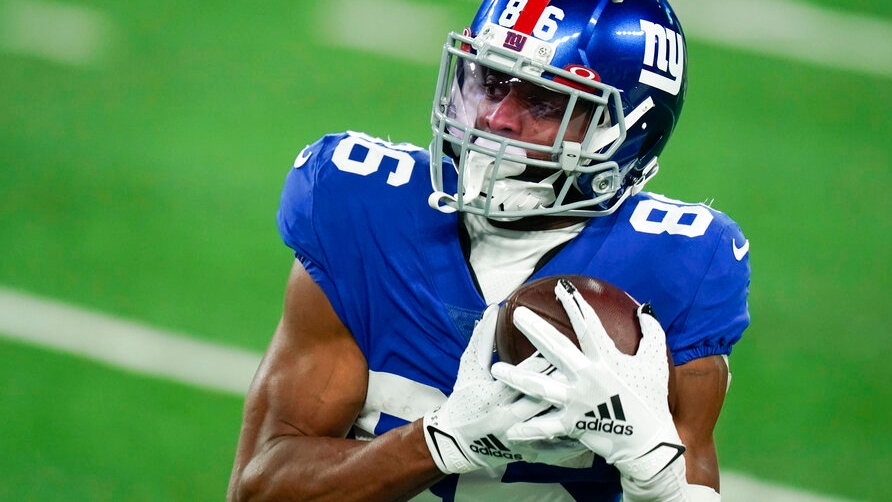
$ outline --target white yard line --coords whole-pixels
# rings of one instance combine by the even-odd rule
[[[134,322],[84,310],[58,302],[24,294],[0,287],[0,336],[14,339],[78,355],[139,373],[171,379],[195,386],[241,395],[246,392],[262,356],[245,350],[208,343],[194,338],[153,328]]]
[[[845,502],[844,499],[829,497],[786,487],[774,483],[770,483],[739,473],[723,471],[721,475],[721,488],[722,502]]]
[[[451,16],[447,10],[440,6],[419,4],[403,0],[326,0],[317,4],[316,21],[322,42],[359,51],[417,63],[435,65],[439,63],[439,54],[448,32],[455,27],[445,26]]]
[[[81,67],[96,67],[104,64],[112,45],[113,24],[100,12],[93,9],[55,2],[32,0],[0,0],[0,50],[12,53],[26,55],[62,64]]]
[[[829,10],[790,0],[669,0],[678,14],[688,38],[745,51],[790,59],[817,65],[888,78],[892,78],[892,21]],[[449,25],[450,16],[437,6],[423,5],[406,0],[366,0],[362,2],[347,0],[331,0],[317,11],[317,24],[324,27],[322,37],[326,43],[403,60],[431,64],[436,64],[448,30],[461,31],[464,25]],[[476,4],[479,0],[463,0],[470,5]],[[469,7],[469,22],[474,9]]]
[[[829,10],[790,0],[672,0],[672,4],[678,13],[688,37],[739,50],[795,60],[826,67],[892,78],[892,24],[889,20]],[[418,63],[436,64],[447,31],[464,27],[450,25],[454,16],[442,6],[415,3],[409,0],[328,0],[316,4],[315,20],[322,40],[329,44]],[[114,25],[102,12],[91,8],[44,0],[0,0],[0,51],[26,55],[73,66],[99,66],[105,63],[115,43]],[[469,4],[476,4],[478,0],[464,0]]]
[[[241,396],[245,393],[261,358],[260,354],[236,348],[223,346],[154,328],[138,323],[84,310],[59,302],[0,287],[0,337],[6,338],[99,361],[129,371]],[[839,500],[808,493],[760,481],[739,473],[722,472],[722,498],[724,502],[830,502]]]
[[[892,21],[825,9],[803,3],[784,0],[670,0],[688,37],[744,51],[758,53],[801,61],[821,66],[892,78]]]

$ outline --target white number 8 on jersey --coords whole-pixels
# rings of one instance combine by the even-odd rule
[[[635,230],[642,233],[655,234],[667,233],[671,235],[681,235],[694,238],[704,235],[714,217],[712,213],[705,206],[699,205],[675,205],[663,201],[651,199],[640,201],[629,221]]]

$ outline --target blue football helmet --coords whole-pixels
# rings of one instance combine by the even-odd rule
[[[443,52],[432,113],[431,174],[434,191],[429,204],[444,212],[463,211],[506,220],[537,215],[597,216],[612,213],[626,198],[638,192],[658,170],[657,159],[675,127],[685,98],[687,62],[683,32],[676,16],[666,0],[485,0],[464,34],[450,33]]]

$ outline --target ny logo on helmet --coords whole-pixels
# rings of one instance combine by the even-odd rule
[[[508,32],[505,41],[502,45],[506,48],[511,49],[517,52],[521,52],[525,44],[527,37],[523,35],[513,32]]]
[[[639,82],[659,89],[673,95],[678,95],[681,85],[684,72],[685,51],[683,38],[681,34],[657,24],[640,19],[640,25],[645,37],[645,48],[643,62],[644,68],[640,71]],[[647,67],[657,71],[648,70]]]

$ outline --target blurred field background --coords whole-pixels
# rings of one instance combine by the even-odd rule
[[[264,2],[118,2],[95,0],[72,3],[0,0],[0,287],[8,299],[27,294],[259,355],[265,348],[280,313],[282,291],[292,258],[276,232],[274,217],[282,181],[299,149],[324,133],[349,129],[422,145],[429,143],[428,120],[440,45],[449,29],[462,29],[477,8],[472,0],[268,0]],[[890,269],[892,130],[892,71],[890,67],[892,3],[875,0],[813,0],[807,3],[846,23],[822,36],[786,16],[790,4],[767,0],[675,0],[688,35],[690,89],[683,117],[650,189],[683,200],[706,201],[738,220],[752,244],[751,327],[732,355],[733,381],[716,437],[724,471],[812,493],[857,500],[892,501],[892,367]],[[14,323],[45,322],[8,303],[0,323],[0,500],[223,500],[240,423],[242,399],[238,389],[184,383],[173,377],[151,376],[16,338]],[[706,17],[707,6],[732,10],[742,32],[748,32],[746,14],[755,14],[784,38],[743,41]],[[725,493],[728,500],[760,500],[756,495]],[[864,49],[847,55],[844,50],[860,40]]]

